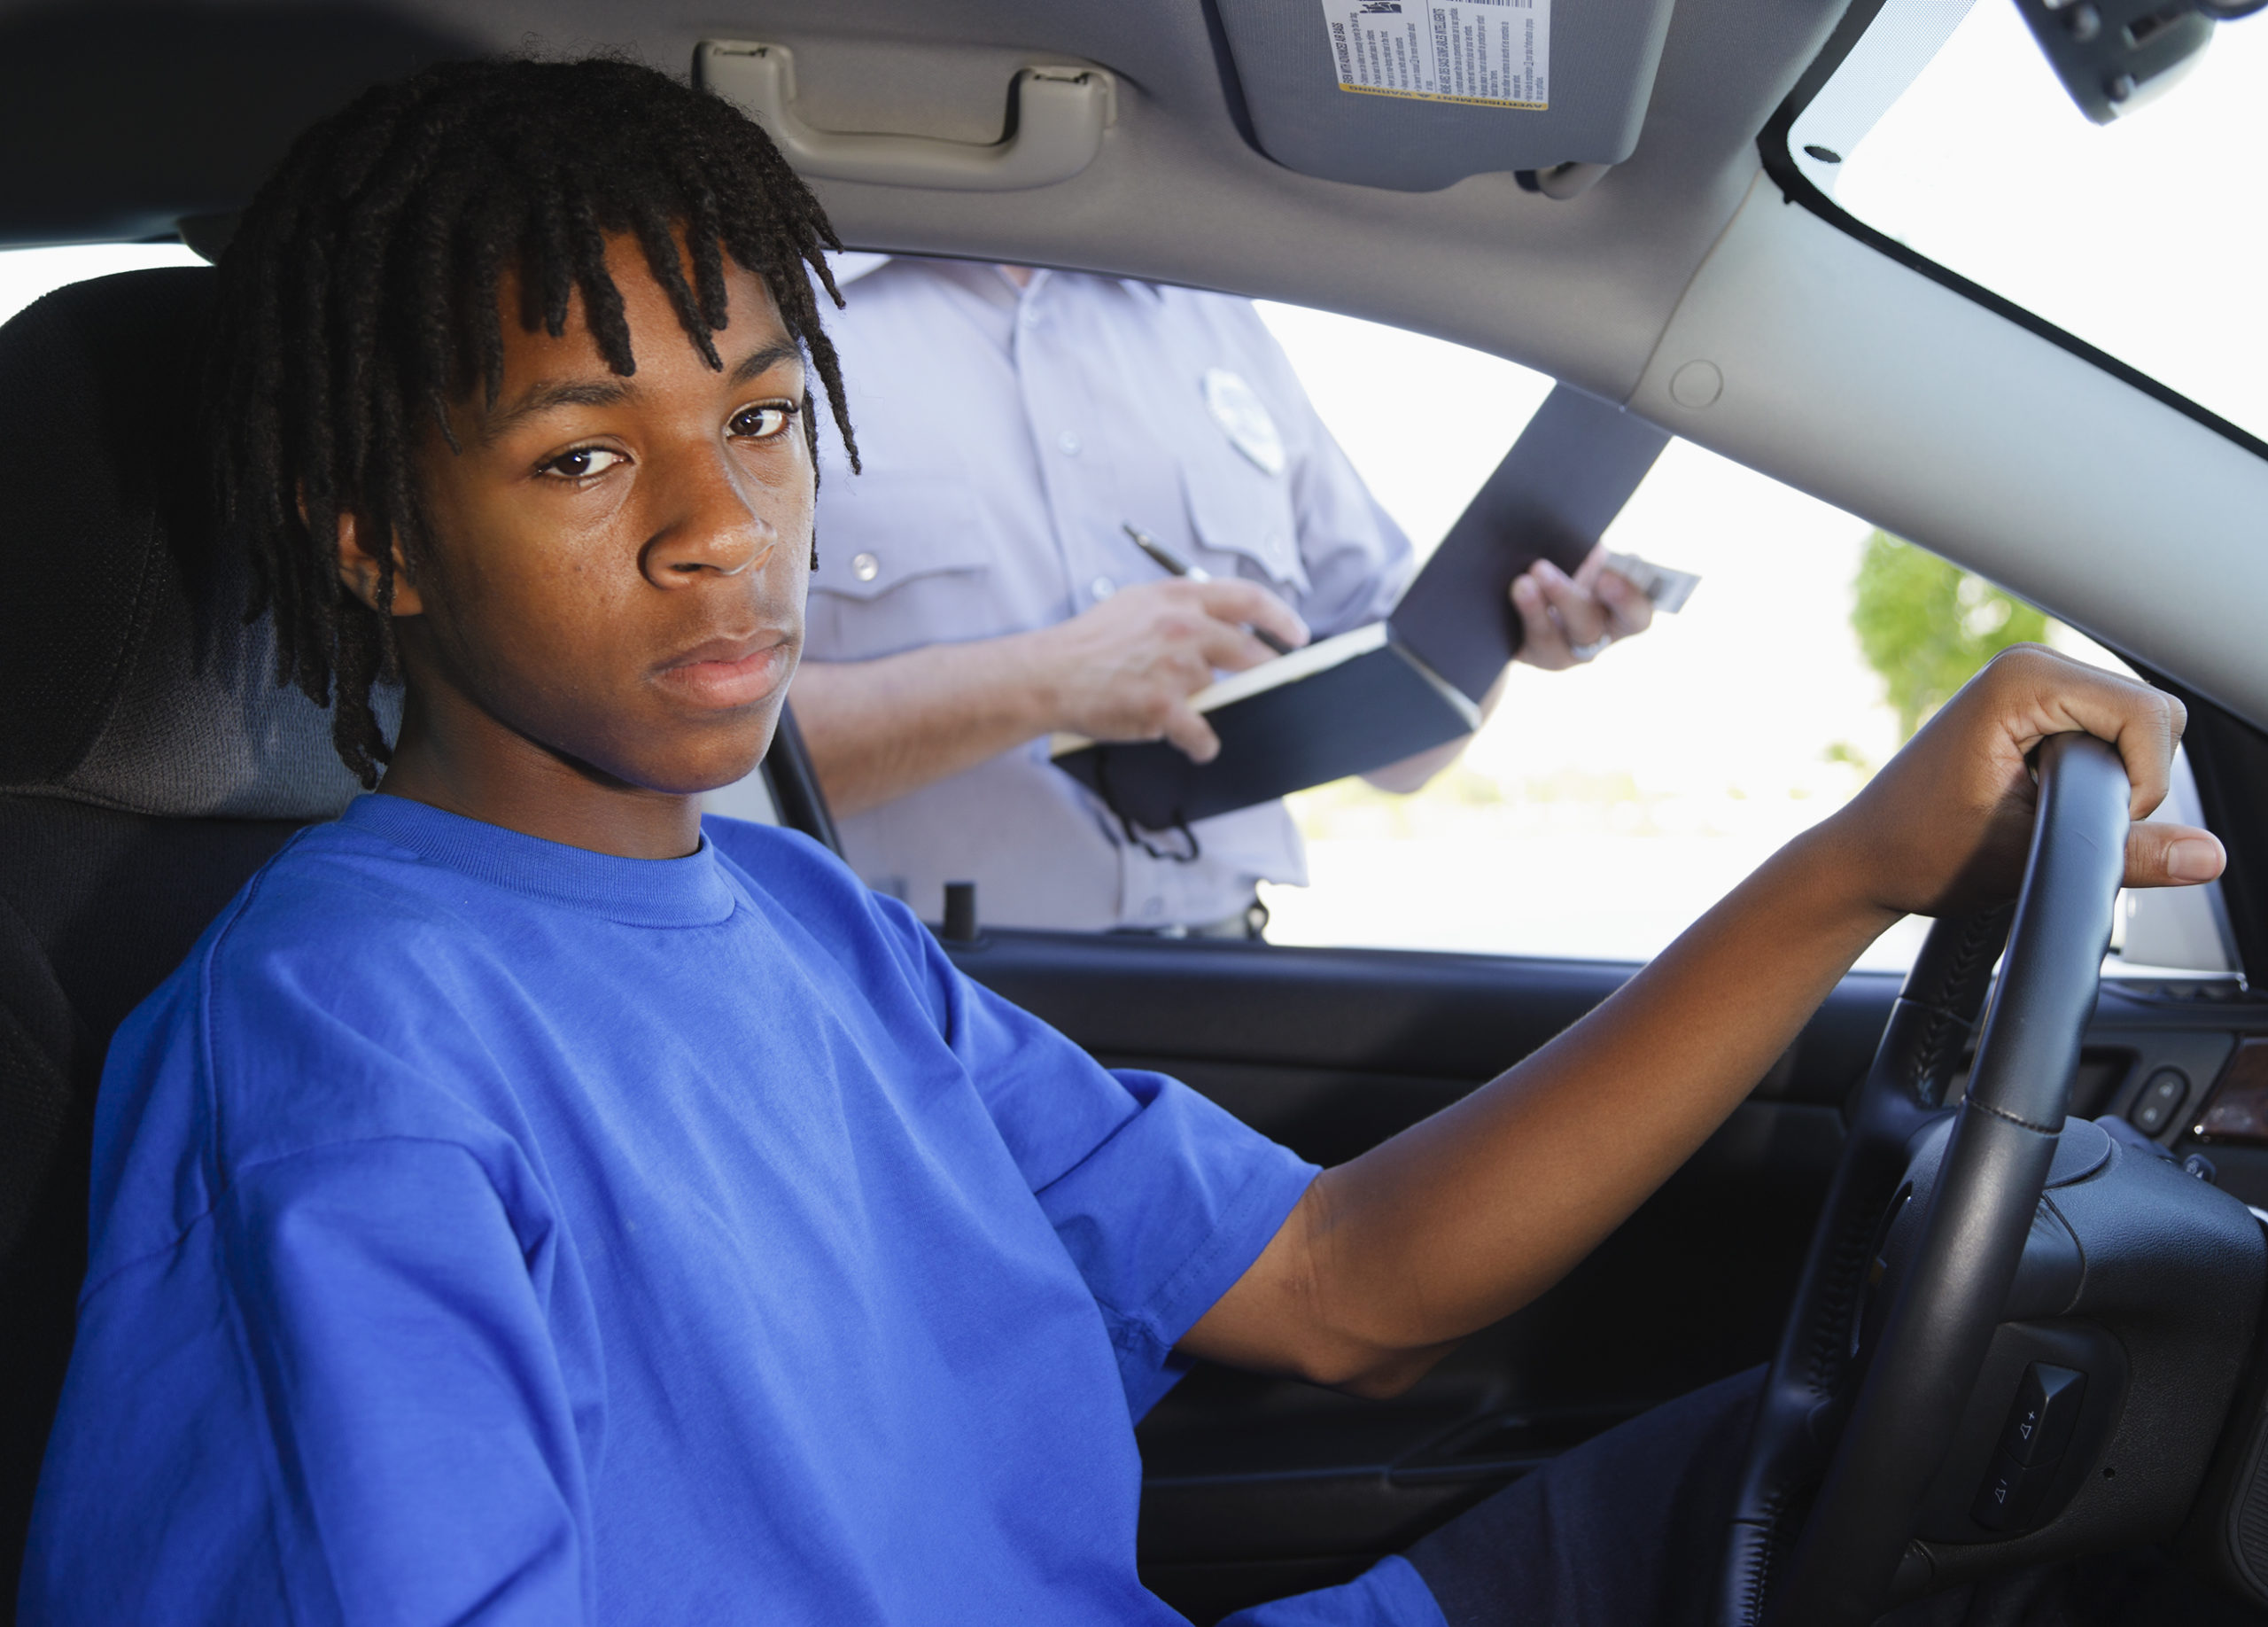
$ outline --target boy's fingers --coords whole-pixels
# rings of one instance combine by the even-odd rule
[[[2209,832],[2194,827],[2156,822],[2138,822],[2132,826],[2127,843],[2125,884],[2132,888],[2191,885],[2215,879],[2221,872],[2226,859],[2221,843]]]
[[[2162,803],[2170,787],[2171,758],[2186,722],[2186,709],[2177,698],[2133,681],[2077,663],[2039,646],[2019,646],[1995,658],[1994,666],[2006,663],[2012,675],[2019,676],[2027,689],[2019,749],[2027,753],[2050,734],[2076,729],[2096,736],[2119,751],[2132,787],[2130,810],[2136,818],[2145,816]]]
[[[2140,818],[2157,809],[2171,788],[2171,761],[2186,717],[2179,701],[2160,692],[2106,674],[2093,674],[2099,681],[2074,696],[2070,712],[2080,727],[2114,744],[2121,755],[2131,785],[2130,810]]]

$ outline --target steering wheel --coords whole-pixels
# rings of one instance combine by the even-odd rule
[[[1860,1627],[1886,1609],[1917,1507],[1948,1450],[2002,1312],[2056,1148],[2124,872],[2130,785],[2117,751],[2084,734],[2050,737],[2036,754],[2039,799],[2025,876],[2016,904],[1936,923],[1895,1004],[1865,1083],[1769,1375],[1739,1482],[1713,1610],[1715,1627]],[[1903,1271],[1878,1289],[1890,1296],[1864,1349],[1855,1337],[1868,1279],[1918,1133],[1951,1111],[1958,1116],[1930,1204]],[[1967,1094],[1956,1109],[1942,1104],[2006,943],[2000,987],[1983,1025]]]

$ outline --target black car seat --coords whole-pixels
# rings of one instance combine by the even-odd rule
[[[11,1622],[29,1502],[71,1343],[75,1298],[84,1267],[89,1156],[95,1093],[112,1031],[183,958],[210,919],[295,829],[335,815],[359,789],[330,747],[328,712],[273,681],[273,629],[244,618],[244,581],[203,525],[193,353],[214,274],[201,268],[117,275],[54,292],[0,328],[0,1623]],[[789,721],[765,766],[773,805],[788,822],[834,844],[824,804]]]

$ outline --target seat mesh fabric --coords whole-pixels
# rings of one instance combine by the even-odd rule
[[[247,624],[244,569],[204,522],[206,489],[195,413],[198,342],[215,273],[200,267],[130,272],[58,290],[0,329],[0,685],[12,713],[0,731],[0,789],[156,814],[311,819],[334,814],[358,789],[330,745],[329,711],[273,682],[275,631],[267,618]],[[382,718],[392,726],[400,696],[378,696]]]

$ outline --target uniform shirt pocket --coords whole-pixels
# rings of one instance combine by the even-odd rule
[[[1183,464],[1182,479],[1192,533],[1199,547],[1198,563],[1216,576],[1239,576],[1262,583],[1294,603],[1309,591],[1310,580],[1299,549],[1297,523],[1286,476],[1270,476],[1224,448],[1221,455],[1189,459]]]
[[[993,562],[972,494],[958,479],[870,475],[853,478],[857,494],[823,505],[818,529],[819,565],[811,579],[805,653],[819,661],[874,659],[932,644],[990,637],[1008,629],[992,577]]]

